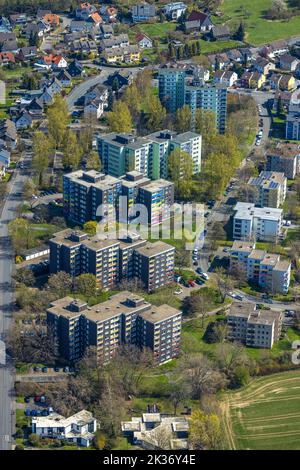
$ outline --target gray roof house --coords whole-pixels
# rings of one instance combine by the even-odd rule
[[[154,19],[156,15],[156,7],[145,2],[146,3],[136,4],[138,5],[133,5],[131,10],[133,23],[134,22],[138,22],[147,21],[151,19]]]

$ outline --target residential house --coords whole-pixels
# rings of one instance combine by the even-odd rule
[[[81,63],[77,60],[73,60],[69,65],[67,69],[68,73],[72,76],[70,77],[78,77],[82,75],[83,73],[83,67]]]
[[[263,74],[267,76],[268,74],[271,70],[275,70],[275,65],[264,57],[258,57],[254,63],[253,64],[253,69],[261,74]]]
[[[11,159],[11,153],[6,147],[0,146],[0,162],[1,168],[5,167],[3,168],[5,169],[9,167]]]
[[[15,62],[15,57],[13,53],[11,52],[0,52],[0,65],[3,66],[16,63]]]
[[[16,129],[19,130],[30,128],[32,126],[33,120],[30,114],[26,110],[22,110],[20,115],[19,115],[15,121]]]
[[[105,61],[109,64],[120,63],[132,63],[139,62],[141,57],[141,52],[137,45],[130,45],[123,47],[116,47],[103,50],[103,57]]]
[[[130,421],[121,421],[121,428],[124,436],[130,439],[130,441],[133,445],[137,445],[148,450],[185,450],[189,449],[188,439],[189,423],[188,419],[185,417],[178,417],[164,416],[159,413],[152,412],[154,413],[145,413],[140,417],[132,417]],[[164,442],[158,437],[162,435],[165,436]]]
[[[218,41],[216,40],[222,41],[226,41],[230,39],[231,35],[228,26],[224,25],[217,25],[212,27],[209,33],[209,37],[213,40]]]
[[[100,27],[100,36],[99,34],[100,39],[107,39],[111,38],[112,35],[113,37],[113,29],[111,25],[109,24],[101,24]]]
[[[221,53],[219,54],[212,54],[207,56],[213,70],[222,70],[228,66],[230,65],[231,61],[227,53]]]
[[[95,34],[96,32],[96,28],[94,23],[93,22],[81,21],[72,20],[69,27],[69,31],[72,33],[79,32],[87,34]]]
[[[293,72],[296,70],[299,63],[299,60],[295,57],[289,54],[283,54],[285,55],[281,55],[279,59],[279,65],[282,70]]]
[[[90,119],[93,118],[99,119],[103,114],[105,109],[108,105],[108,89],[102,85],[98,85],[90,91],[85,95],[84,104],[84,113],[85,117]]]
[[[105,83],[109,86],[112,87],[115,82],[117,81],[120,89],[127,86],[131,85],[133,81],[134,77],[133,73],[129,70],[121,70],[115,72],[108,76],[108,77]]]
[[[83,410],[67,418],[54,412],[47,416],[37,417],[33,417],[31,421],[31,432],[37,435],[41,438],[52,439],[57,439],[64,440],[82,447],[90,447],[94,439],[97,428],[97,421],[90,412],[86,410]]]
[[[126,46],[129,46],[129,39],[127,34],[118,34],[120,35],[113,36],[110,38],[101,40],[100,45],[100,49],[102,50],[106,50],[116,48],[122,48]]]
[[[282,172],[267,171],[263,171],[256,177],[251,177],[248,182],[248,184],[256,188],[257,188],[257,193],[254,198],[253,202],[260,207],[270,207],[279,208],[284,202],[286,197],[287,187],[287,179]]]
[[[276,90],[274,97],[273,104],[273,110],[277,111],[278,107],[278,103],[280,99],[282,104],[285,110],[288,110],[291,99],[292,92],[291,94],[291,92]]]
[[[26,62],[36,58],[38,54],[36,46],[23,46],[25,47],[21,47],[16,55],[16,59],[22,62]]]
[[[54,29],[58,27],[60,23],[60,19],[59,15],[51,13],[46,13],[42,18],[43,22],[44,22],[50,25],[52,29]]]
[[[69,87],[72,83],[72,79],[71,74],[68,72],[69,71],[64,69],[59,72],[57,76],[57,80],[61,83],[63,87]]]
[[[33,119],[39,119],[43,116],[44,108],[44,104],[42,99],[38,98],[34,98],[31,102],[23,107],[29,112]]]
[[[61,55],[50,54],[46,56],[43,56],[40,63],[53,69],[67,68],[68,64],[65,58]]]
[[[11,25],[14,26],[23,25],[27,23],[29,19],[26,13],[20,13],[18,14],[13,14],[9,17]]]
[[[183,14],[186,10],[187,9],[187,5],[185,3],[181,2],[173,2],[167,4],[163,6],[162,11],[168,19],[174,20],[178,20]]]
[[[244,88],[256,89],[260,89],[263,85],[265,83],[266,79],[265,75],[258,72],[245,71],[241,78],[241,86]]]
[[[208,14],[205,13],[200,11],[193,10],[189,15],[186,20],[185,25],[185,29],[188,31],[194,30],[203,32],[207,32],[211,30],[213,26],[213,24]]]
[[[294,76],[292,75],[272,74],[269,80],[272,89],[280,90],[285,91],[291,91],[295,88],[295,84],[296,84]]]
[[[232,49],[227,52],[227,54],[230,60],[235,63],[240,64],[245,61],[244,57],[244,53],[237,49]]]
[[[0,32],[7,33],[12,31],[12,27],[10,22],[9,19],[3,16],[1,16],[0,19]]]
[[[113,23],[117,21],[117,15],[118,11],[116,7],[112,6],[101,5],[100,13],[106,23]]]
[[[39,38],[42,38],[45,34],[47,32],[50,30],[50,26],[47,24],[41,21],[40,21],[36,23],[35,22],[31,22],[25,25],[23,32],[24,36],[28,39],[36,34]]]
[[[285,176],[289,179],[295,179],[296,176],[300,174],[300,149],[298,143],[284,142],[279,141],[267,149],[266,156],[267,161],[266,166],[267,171],[284,173]]]
[[[90,4],[89,2],[83,2],[76,8],[75,13],[75,17],[80,20],[87,21],[93,13],[95,13],[97,10],[95,6]]]
[[[18,51],[18,47],[17,40],[15,33],[9,32],[0,32],[0,52],[16,52]]]
[[[269,57],[270,59],[274,59],[274,58],[287,53],[289,50],[288,42],[283,40],[278,40],[280,41],[275,41],[272,43],[268,45],[263,46],[260,50],[260,52],[261,56],[265,57]]]
[[[220,70],[215,72],[214,81],[214,83],[223,85],[231,88],[238,79],[238,74],[237,76],[236,72],[230,71],[224,71]]]
[[[156,6],[152,5],[145,2],[135,5],[133,5],[131,9],[132,19],[133,23],[141,22],[145,22],[155,18],[156,16]]]
[[[11,150],[15,149],[17,145],[17,132],[16,127],[14,122],[8,119],[5,119],[0,121],[0,139],[5,142],[6,147]]]
[[[144,48],[151,48],[153,47],[153,43],[151,39],[147,36],[143,34],[137,34],[136,37],[136,41],[139,47]]]

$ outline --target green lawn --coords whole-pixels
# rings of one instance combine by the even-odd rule
[[[224,407],[227,411],[225,419],[227,434],[230,447],[242,450],[300,450],[300,370],[296,370],[267,376],[252,380],[249,385],[240,391],[229,393],[224,396]]]
[[[211,42],[203,40],[200,40],[201,52],[203,54],[212,54],[217,53],[234,48],[239,47],[241,47],[241,43],[237,41],[232,40],[226,41],[219,41]]]
[[[223,4],[220,6],[220,10],[224,13],[223,17],[216,20],[219,23],[225,23],[233,30],[237,28],[240,22],[244,23],[246,27],[246,39],[250,44],[257,45],[270,42],[276,40],[283,39],[299,35],[300,27],[300,16],[293,16],[290,20],[274,21],[266,20],[264,16],[266,11],[270,8],[273,0],[224,0]]]
[[[144,23],[138,25],[131,28],[130,27],[129,33],[132,38],[136,35],[138,31],[140,31],[151,38],[152,39],[156,38],[157,39],[161,41],[162,40],[166,38],[169,32],[175,31],[177,24],[178,23],[166,22],[164,23]]]

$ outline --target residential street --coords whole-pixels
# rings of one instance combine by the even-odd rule
[[[11,285],[11,275],[13,267],[13,255],[8,237],[8,224],[15,216],[15,209],[22,201],[22,190],[24,182],[27,177],[26,170],[23,170],[21,174],[17,169],[9,189],[9,193],[3,209],[0,221],[0,317],[0,336],[1,340],[5,341],[5,335],[10,328],[12,316],[14,297],[14,292]],[[8,357],[6,366],[0,366],[0,450],[4,450],[11,449],[12,443],[12,435],[14,432],[15,423],[13,394],[14,384],[14,371],[10,366]]]

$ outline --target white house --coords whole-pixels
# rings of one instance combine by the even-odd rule
[[[214,82],[214,83],[219,84],[221,84],[225,86],[230,87],[234,85],[238,79],[238,74],[237,76],[236,72],[230,71],[224,71],[220,70],[215,73]]]
[[[147,36],[142,34],[138,34],[136,37],[136,40],[139,47],[144,48],[151,48],[153,47],[153,43],[151,39]]]
[[[84,107],[84,117],[88,119],[94,118],[98,119],[103,115],[104,109],[104,104],[101,98],[96,98],[87,103]]]
[[[16,128],[17,130],[24,129],[31,127],[33,122],[32,118],[29,113],[25,110],[24,110],[21,115],[17,118],[15,122]]]
[[[4,148],[0,149],[0,165],[2,164],[5,168],[9,167],[10,163],[11,154],[10,151]]]
[[[187,5],[182,2],[173,2],[168,4],[167,4],[162,8],[162,12],[169,18],[173,20],[176,20],[181,17],[182,14],[186,11],[187,7]]]
[[[97,427],[97,421],[90,412],[86,410],[83,410],[68,418],[65,417],[56,413],[53,413],[45,417],[33,417],[31,423],[32,433],[36,434],[42,438],[46,438],[63,439],[75,443],[80,446],[89,447],[94,437]]]

